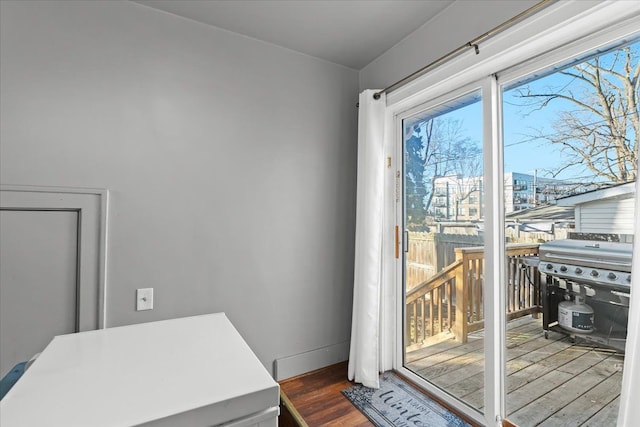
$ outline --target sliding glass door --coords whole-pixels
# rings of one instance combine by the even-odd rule
[[[505,418],[521,426],[604,426],[615,425],[620,399],[630,296],[631,249],[633,244],[640,121],[639,115],[640,45],[635,39],[599,41],[596,48],[582,45],[514,65],[499,74],[488,76],[470,90],[452,87],[450,92],[417,105],[405,105],[396,115],[401,164],[396,188],[400,203],[397,220],[400,259],[398,349],[400,370],[434,395],[475,420],[493,424]]]
[[[476,90],[411,115],[403,120],[404,219],[405,240],[403,293],[404,297],[404,331],[403,354],[404,366],[434,386],[477,409],[482,408],[482,396],[484,368],[483,321],[484,317],[483,290],[484,285],[483,218],[484,201],[483,188],[482,114],[480,90]]]

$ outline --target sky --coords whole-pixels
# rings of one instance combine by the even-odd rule
[[[542,109],[535,110],[530,106],[523,105],[522,99],[517,96],[516,88],[506,91],[503,96],[504,156],[505,172],[519,172],[533,175],[536,170],[539,177],[554,177],[550,172],[567,162],[556,145],[542,139],[534,139],[531,135],[539,133],[546,134],[552,132],[552,124],[558,117],[561,111],[574,108],[573,104],[567,101],[554,100]],[[481,103],[477,102],[449,112],[442,116],[461,120],[463,124],[462,134],[481,145],[482,135]],[[556,72],[528,83],[532,90],[546,92],[561,87],[575,91],[579,91],[579,84],[573,79]],[[558,179],[573,181],[593,181],[593,173],[580,167],[568,169],[555,177]],[[633,46],[640,53],[640,42],[636,42]],[[612,57],[612,53],[608,55],[600,60]]]
[[[549,125],[557,115],[559,109],[557,105],[552,104],[539,111],[531,113],[529,108],[522,108],[516,104],[521,102],[515,95],[515,90],[503,94],[503,106],[504,156],[505,170],[531,174],[536,170],[539,176],[552,177],[550,171],[562,165],[562,156],[553,145],[543,140],[532,139],[530,135],[541,129],[543,133],[549,132]],[[561,179],[568,179],[582,172],[574,170],[574,174],[567,172],[557,177]],[[554,79],[550,76],[547,80]]]
[[[544,134],[552,133],[552,124],[563,110],[575,108],[569,102],[553,101],[544,108],[537,110],[529,106],[523,106],[522,99],[517,96],[517,87],[503,93],[503,108],[504,154],[505,170],[532,174],[535,169],[539,176],[553,178],[552,172],[567,162],[557,146],[545,140],[536,138],[532,136],[540,132]],[[528,84],[532,89],[541,92],[548,92],[547,88],[563,86],[568,81],[563,75],[553,74]],[[562,172],[554,178],[568,180],[577,179],[587,179],[587,176],[593,174],[581,168],[575,167]]]

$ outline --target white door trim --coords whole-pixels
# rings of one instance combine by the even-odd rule
[[[55,210],[75,210],[79,212],[78,251],[79,264],[78,271],[78,330],[83,331],[106,328],[107,240],[108,208],[108,190],[101,189],[9,185],[0,185],[0,208],[5,209]]]
[[[506,363],[505,359],[506,339],[506,314],[504,309],[494,309],[506,306],[506,288],[499,285],[505,283],[505,261],[504,210],[504,173],[502,127],[502,98],[496,77],[490,76],[483,81],[483,125],[484,199],[492,203],[486,203],[484,216],[485,228],[484,308],[485,318],[485,338],[484,349],[485,355],[484,378],[484,414],[486,426],[501,425],[506,413]]]

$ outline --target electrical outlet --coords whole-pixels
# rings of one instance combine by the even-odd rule
[[[154,309],[153,308],[153,288],[142,288],[136,290],[136,311],[150,310]]]

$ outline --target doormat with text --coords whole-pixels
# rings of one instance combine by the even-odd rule
[[[376,390],[357,384],[341,392],[377,427],[464,427],[471,426],[467,422],[414,388],[392,372],[388,372],[381,375],[380,380],[380,388]]]

